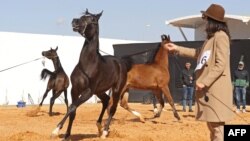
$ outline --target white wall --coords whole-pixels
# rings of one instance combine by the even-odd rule
[[[10,67],[42,57],[41,52],[45,50],[49,50],[51,46],[52,48],[59,47],[57,52],[60,58],[61,64],[69,77],[71,73],[78,61],[81,50],[84,42],[84,38],[80,36],[68,36],[50,35],[32,34],[22,33],[0,32],[0,70],[2,70]],[[47,84],[47,80],[45,81],[40,80],[40,75],[41,71],[44,67],[42,63],[43,58],[38,60],[2,72],[0,72],[0,105],[6,104],[6,98],[10,105],[16,105],[18,100],[24,99],[29,105],[28,96],[28,92],[32,97],[35,104],[39,103],[43,95]],[[100,50],[104,51],[112,55],[113,55],[113,44],[128,43],[132,43],[133,41],[120,40],[108,39],[100,39]],[[51,60],[45,59],[45,68],[46,68],[54,72],[54,68]],[[51,97],[52,93],[50,92],[44,102],[44,104],[48,104]],[[68,89],[68,99],[71,104],[71,96],[70,92],[71,88],[71,83]],[[97,101],[93,97],[89,102]],[[57,98],[56,103],[62,103]]]

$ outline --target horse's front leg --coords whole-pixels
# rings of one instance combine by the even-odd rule
[[[75,100],[72,99],[72,104],[70,106],[68,111],[64,117],[61,121],[57,126],[58,127],[54,129],[51,136],[54,137],[54,136],[58,136],[59,134],[60,129],[62,128],[65,122],[69,115],[70,117],[68,127],[66,132],[65,135],[64,139],[66,139],[70,136],[71,132],[72,124],[75,117],[76,111],[77,107],[89,99],[92,95],[91,91],[88,87],[88,89],[84,90],[81,94],[79,98]],[[72,95],[74,95],[73,93]]]
[[[173,112],[173,113],[176,119],[177,118],[179,121],[180,119],[180,117],[175,107],[174,102],[171,95],[170,91],[168,87],[164,87],[163,86],[162,91],[167,99],[172,108]]]

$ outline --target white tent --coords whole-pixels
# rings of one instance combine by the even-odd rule
[[[0,105],[7,104],[12,105],[16,105],[18,101],[23,100],[29,104],[28,94],[30,94],[35,104],[39,103],[45,91],[48,80],[44,81],[40,81],[40,75],[41,71],[44,67],[42,64],[43,59],[39,59],[42,57],[41,52],[50,49],[50,47],[54,48],[58,45],[58,54],[63,67],[69,77],[79,58],[80,52],[82,48],[84,42],[84,38],[80,36],[65,36],[55,35],[33,34],[22,33],[4,32],[0,32],[0,70],[3,70],[10,67],[27,62],[30,62],[23,65],[4,71],[0,72]],[[131,43],[136,41],[121,40],[109,39],[100,38],[100,50],[105,52],[113,56],[113,44]],[[45,68],[46,68],[54,72],[54,68],[51,60],[45,59]],[[44,104],[48,104],[51,98],[52,92],[50,92],[44,102]],[[56,103],[62,103],[64,98],[62,93],[62,97],[56,100]],[[69,101],[71,104],[71,98],[70,94],[71,84],[68,90],[68,95]],[[93,97],[87,102],[96,102],[98,98]]]
[[[205,22],[202,20],[201,15],[194,15],[190,16],[182,17],[170,20],[168,20],[165,22],[167,25],[171,25],[179,28],[185,39],[186,39],[185,35],[182,30],[181,28],[190,28],[194,29],[195,35],[194,33],[195,37],[194,39],[197,41],[200,40],[204,40],[206,35],[205,34],[204,29],[205,31]],[[226,19],[230,32],[232,40],[233,39],[250,39],[250,17],[248,16],[229,15],[225,15],[225,21]]]

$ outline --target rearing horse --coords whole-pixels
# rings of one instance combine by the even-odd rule
[[[50,76],[45,93],[44,92],[43,98],[39,105],[40,106],[42,106],[44,100],[47,96],[48,93],[52,88],[52,92],[53,94],[50,100],[50,104],[49,115],[52,116],[52,108],[54,104],[56,98],[59,97],[62,92],[64,92],[65,102],[68,111],[67,89],[69,85],[69,79],[62,66],[58,54],[57,56],[57,51],[58,47],[55,48],[57,49],[51,49],[47,51],[43,51],[42,54],[44,56],[47,58],[52,60],[55,70],[56,71],[52,72],[47,69],[43,69],[41,73],[41,79],[46,79],[47,76]]]
[[[100,99],[101,99],[103,107],[97,122],[98,129],[100,134],[101,130],[101,124],[104,113],[108,105],[109,101],[109,97],[105,92],[111,88],[113,93],[112,95],[113,103],[110,110],[109,116],[105,124],[102,134],[103,139],[107,136],[111,120],[115,113],[118,103],[122,89],[126,81],[128,68],[125,62],[113,56],[101,56],[99,52],[99,26],[98,21],[102,14],[102,12],[98,14],[92,14],[87,11],[78,19],[73,19],[72,23],[73,31],[77,32],[84,37],[85,37],[85,41],[80,55],[79,61],[72,72],[71,77],[72,88],[71,90],[72,102],[67,113],[60,123],[58,124],[56,129],[52,133],[52,135],[58,135],[59,131],[62,127],[68,116],[69,116],[69,122],[67,130],[64,138],[67,140],[71,133],[72,124],[76,114],[76,108],[86,101],[94,94]]]
[[[128,106],[128,89],[131,88],[148,90],[152,90],[153,93],[157,98],[160,104],[160,108],[158,112],[159,113],[155,113],[155,117],[159,117],[164,106],[164,101],[162,97],[162,93],[164,94],[167,99],[173,110],[174,116],[179,120],[181,119],[180,118],[174,105],[174,103],[168,86],[170,78],[170,76],[168,68],[169,64],[168,59],[168,51],[163,48],[163,45],[170,42],[170,37],[165,35],[162,35],[162,41],[160,46],[154,58],[154,62],[153,63],[145,64],[134,64],[128,73],[127,77],[127,81],[122,92],[120,105],[127,110],[132,113],[136,116],[139,117],[142,122],[146,122],[145,121],[142,115]]]

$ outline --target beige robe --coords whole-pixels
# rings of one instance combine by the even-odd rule
[[[197,49],[181,47],[179,46],[177,50],[180,56],[184,56],[188,57],[197,58],[197,65],[200,64],[199,69],[195,71],[196,75],[196,82],[199,82],[205,84],[205,89],[201,91],[196,91],[196,102],[195,107],[196,119],[209,122],[223,122],[231,120],[235,115],[232,109],[233,105],[233,93],[231,80],[230,67],[230,44],[229,39],[225,32],[221,31],[215,33],[214,37],[210,38],[211,39],[205,41],[202,48]],[[207,95],[209,99],[207,103],[204,99],[205,95]]]

